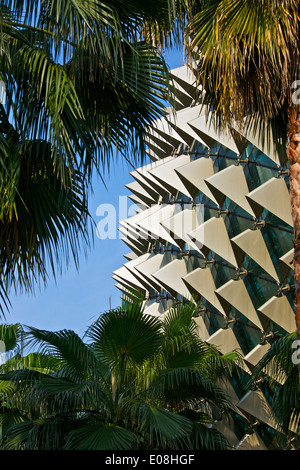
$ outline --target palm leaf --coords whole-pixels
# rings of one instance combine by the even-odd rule
[[[208,92],[215,90],[217,98],[217,105],[214,109],[222,115],[224,120],[231,122],[234,118],[241,123],[245,116],[249,116],[258,111],[265,121],[275,117],[281,110],[286,101],[291,99],[291,83],[296,79],[297,72],[290,57],[297,56],[297,39],[298,35],[297,12],[297,1],[259,1],[255,2],[239,0],[232,2],[228,0],[220,0],[212,2],[203,2],[198,13],[194,16],[187,28],[187,37],[191,38],[188,47],[190,58],[195,52],[200,51],[199,64],[199,76],[204,89]]]
[[[22,339],[23,331],[22,325],[18,323],[16,324],[1,324],[0,327],[0,341],[4,342],[5,347],[5,351],[8,352],[14,349],[20,344],[20,340]]]
[[[95,359],[91,350],[75,332],[70,330],[63,330],[56,332],[52,332],[44,330],[40,330],[32,327],[28,327],[29,340],[28,343],[31,347],[38,345],[41,354],[46,354],[55,359],[60,361],[62,367],[65,366],[69,378],[85,378],[91,374],[92,374],[95,369]]]
[[[93,345],[95,352],[112,366],[115,366],[125,361],[129,360],[136,364],[141,364],[154,354],[161,344],[160,325],[158,321],[153,317],[143,315],[138,302],[138,304],[133,303],[130,309],[124,310],[115,310],[102,315],[97,322],[92,325],[87,335],[94,343]]]
[[[67,439],[65,447],[66,450],[129,450],[134,448],[135,441],[135,437],[133,433],[123,427],[108,423],[104,423],[100,421],[96,421],[92,422],[84,423],[78,428],[70,432]]]
[[[190,432],[192,427],[192,423],[188,418],[172,412],[164,408],[147,403],[148,402],[137,399],[126,398],[123,402],[122,407],[130,422],[134,422],[137,432],[142,436],[144,436],[144,440],[150,442],[152,446],[158,446],[158,448],[167,448],[172,446],[175,446],[179,439]]]
[[[229,444],[227,440],[224,435],[220,432],[207,425],[203,424],[203,422],[193,422],[193,427],[192,431],[185,440],[181,442],[180,448],[192,451],[199,450],[208,450],[212,451],[221,450],[229,450]]]

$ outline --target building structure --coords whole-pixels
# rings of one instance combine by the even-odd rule
[[[207,119],[207,114],[201,104],[197,104],[197,89],[193,73],[184,66],[170,72],[174,81],[174,107],[166,109],[166,116],[156,122],[154,130],[148,133],[146,141],[151,162],[131,172],[134,181],[126,186],[131,192],[131,198],[139,208],[134,216],[120,222],[120,229],[131,252],[125,255],[126,263],[112,274],[118,288],[123,291],[139,288],[144,293],[146,304],[145,312],[162,318],[174,300],[196,302],[199,306],[196,320],[200,337],[208,343],[216,346],[223,354],[238,348],[243,357],[242,369],[246,376],[251,375],[251,371],[268,349],[275,337],[295,331],[293,304],[293,232],[288,183],[287,159],[284,153],[279,156],[274,147],[264,142],[264,132],[258,135],[249,128],[246,133],[237,128],[220,129]],[[232,416],[215,421],[215,426],[224,433],[232,446],[237,449],[276,449],[275,431],[276,426],[270,411],[270,404],[262,383],[246,393],[233,383],[229,383],[227,390],[233,401]]]

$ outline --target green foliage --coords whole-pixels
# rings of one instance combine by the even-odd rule
[[[278,426],[278,437],[279,441],[283,447],[288,448],[292,445],[295,448],[299,448],[300,424],[300,400],[299,402],[300,390],[299,359],[297,356],[298,345],[296,332],[278,338],[272,344],[269,350],[259,362],[253,370],[251,382],[254,383],[259,380],[263,380],[263,385],[271,398],[271,402],[272,410]]]
[[[274,139],[278,152],[286,153],[287,135],[287,127],[290,109],[294,106],[292,101],[293,83],[298,77],[299,50],[298,46],[299,28],[299,6],[296,0],[279,1],[275,0],[223,0],[205,1],[194,2],[197,5],[185,31],[186,41],[186,51],[189,59],[197,61],[198,78],[205,92],[201,98],[218,119],[218,125],[238,124],[246,133],[249,127],[269,144],[268,132],[272,130]],[[260,129],[265,129],[261,136]]]
[[[0,352],[5,352],[7,353],[18,349],[22,340],[23,329],[21,325],[19,323],[15,324],[1,324],[0,327],[0,340],[4,346],[3,351]]]
[[[34,357],[40,362],[28,362],[28,356],[23,357],[24,365],[11,363],[0,376],[2,407],[1,415],[2,429],[1,449],[83,449],[90,450],[155,449],[227,449],[226,438],[209,426],[213,424],[215,411],[228,413],[230,403],[216,379],[230,377],[238,361],[238,355],[227,358],[201,341],[197,335],[193,318],[196,308],[189,305],[175,307],[162,323],[156,318],[144,314],[141,300],[128,302],[121,308],[104,313],[88,328],[83,341],[75,332],[66,330],[53,332],[29,328],[27,332],[27,347],[40,347]]]
[[[0,288],[2,312],[9,306],[10,288],[32,290],[37,283],[46,283],[50,272],[54,275],[72,258],[77,266],[80,251],[88,249],[91,238],[89,227],[92,222],[88,209],[88,194],[91,187],[91,178],[97,172],[101,179],[119,154],[126,159],[132,154],[131,163],[144,158],[144,135],[154,119],[161,116],[161,105],[167,94],[168,72],[163,58],[145,38],[143,31],[144,24],[159,20],[170,26],[176,12],[174,0],[152,0],[147,2],[94,0],[74,1],[69,0],[23,1],[1,1],[0,12],[0,59],[1,79],[6,88],[6,100],[0,107]]]

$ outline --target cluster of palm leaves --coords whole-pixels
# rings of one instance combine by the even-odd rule
[[[165,36],[174,23],[178,4],[187,2],[156,0],[146,2],[115,0],[82,0],[74,1],[41,0],[1,1],[0,12],[0,80],[5,92],[5,98],[0,104],[0,289],[2,311],[9,305],[9,288],[30,290],[38,282],[46,283],[49,269],[53,275],[71,258],[78,264],[79,252],[88,247],[91,240],[90,225],[91,219],[88,209],[88,195],[91,189],[91,178],[96,172],[102,177],[118,155],[133,161],[144,157],[144,133],[154,118],[161,115],[161,105],[167,94],[168,73],[164,59],[148,38],[160,23]]]
[[[231,449],[224,435],[213,427],[214,422],[231,413],[234,409],[224,387],[228,379],[237,381],[246,391],[260,381],[268,395],[277,426],[277,437],[279,448],[298,448],[300,431],[299,384],[298,364],[290,359],[296,335],[291,333],[276,340],[245,382],[239,366],[240,356],[236,350],[222,356],[217,349],[199,339],[195,318],[197,307],[191,304],[175,304],[165,315],[163,320],[144,314],[143,301],[130,298],[119,308],[104,313],[88,328],[82,338],[72,330],[52,332],[29,327],[25,329],[18,324],[0,326],[0,337],[6,348],[6,356],[0,367],[0,448],[4,450],[223,450]],[[24,347],[34,351],[24,355]]]
[[[222,122],[237,120],[244,126],[245,119],[259,128],[263,120],[273,130],[279,151],[286,151],[287,127],[292,107],[292,85],[298,78],[298,58],[299,8],[297,0],[274,1],[230,0],[149,0],[145,2],[117,0],[71,0],[5,1],[0,5],[0,79],[6,90],[6,100],[0,106],[0,282],[1,309],[9,301],[9,287],[31,289],[36,281],[47,282],[49,267],[53,275],[71,256],[77,264],[79,251],[90,243],[88,201],[92,174],[96,171],[102,175],[105,168],[109,168],[117,152],[125,158],[143,157],[145,131],[155,117],[161,115],[161,103],[166,98],[169,82],[166,64],[159,50],[169,47],[174,39],[177,44],[185,37],[184,49],[190,59],[196,59],[199,81],[206,93],[200,98],[215,111]]]
[[[195,305],[178,305],[171,309],[162,323],[157,318],[143,314],[142,301],[128,301],[120,308],[102,314],[87,330],[82,339],[73,331],[52,332],[29,328],[25,335],[31,348],[38,345],[39,349],[24,356],[17,353],[2,365],[0,378],[1,400],[1,449],[65,449],[97,450],[160,449],[227,449],[227,442],[223,435],[211,427],[216,417],[228,412],[230,403],[220,384],[220,378],[226,379],[235,371],[238,355],[234,353],[223,356],[214,348],[203,343],[198,336],[194,319]]]
[[[179,42],[185,37],[184,49],[190,58],[196,59],[199,80],[206,94],[200,98],[217,112],[222,122],[237,120],[243,124],[245,117],[259,126],[264,120],[276,133],[279,151],[284,151],[287,139],[287,124],[292,105],[293,82],[298,79],[298,61],[292,58],[298,56],[299,9],[297,0],[274,1],[230,0],[153,0],[145,2],[117,0],[86,0],[70,1],[42,0],[1,1],[0,14],[0,78],[6,89],[6,103],[0,105],[0,178],[1,192],[0,211],[1,225],[0,248],[1,293],[4,301],[8,286],[30,288],[36,279],[46,280],[48,263],[53,271],[70,253],[77,262],[81,241],[87,247],[88,237],[87,225],[89,220],[87,197],[92,170],[101,172],[110,165],[116,150],[125,157],[143,155],[145,129],[161,112],[161,102],[166,98],[168,78],[167,67],[157,49],[169,47],[174,38]]]
[[[0,105],[0,283],[1,309],[7,300],[10,287],[30,289],[37,280],[47,281],[48,265],[53,271],[71,255],[77,262],[80,246],[88,247],[88,195],[92,174],[108,166],[116,149],[122,155],[142,155],[144,130],[160,112],[161,101],[166,97],[168,76],[166,66],[156,47],[166,47],[185,31],[185,48],[190,58],[196,59],[199,79],[205,90],[204,102],[216,111],[222,122],[236,120],[260,126],[262,122],[272,128],[279,151],[285,150],[288,135],[287,126],[294,112],[300,109],[292,104],[292,83],[299,78],[299,2],[295,0],[213,0],[149,0],[145,2],[117,0],[39,0],[3,0],[0,7],[0,78],[6,89],[6,101]],[[30,328],[29,336],[42,346],[42,351],[25,357],[16,354],[3,365],[7,370],[1,381],[2,439],[3,448],[176,448],[185,445],[191,448],[225,447],[225,441],[208,426],[212,419],[212,404],[223,410],[227,402],[213,380],[221,362],[226,360],[194,338],[191,316],[171,314],[163,324],[142,315],[140,307],[128,306],[104,315],[87,330],[85,342],[71,331],[53,333]],[[299,370],[291,361],[291,344],[296,335],[275,342],[256,372],[258,377],[262,374],[273,398],[274,408],[284,434],[288,436],[291,423],[299,430]],[[297,123],[292,122],[290,137],[296,150],[298,145]],[[300,245],[300,221],[294,217],[295,245]],[[270,362],[273,368],[274,383],[263,372]],[[291,187],[298,186],[297,175],[292,173]]]

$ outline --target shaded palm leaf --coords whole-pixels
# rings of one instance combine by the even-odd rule
[[[83,423],[76,429],[70,432],[66,441],[65,450],[128,450],[132,449],[134,447],[135,437],[133,433],[126,429],[116,425],[99,421],[92,421],[87,423]]]
[[[134,303],[130,310],[118,310],[104,314],[91,327],[87,336],[94,341],[93,347],[95,352],[109,364],[113,367],[125,361],[131,361],[137,365],[142,363],[154,354],[157,350],[161,343],[160,328],[159,322],[153,317],[143,315],[139,308]]]
[[[72,255],[77,266],[79,248],[89,242],[87,203],[87,195],[92,176],[96,170],[101,177],[118,150],[123,157],[127,152],[141,159],[144,151],[144,136],[153,119],[161,114],[160,106],[166,95],[167,85],[167,68],[161,56],[146,42],[139,41],[144,19],[159,13],[163,0],[154,0],[145,8],[138,2],[87,0],[74,2],[69,0],[37,2],[15,0],[11,2],[3,1],[0,11],[1,78],[6,86],[6,104],[0,110],[0,172],[1,194],[0,215],[3,228],[0,244],[1,296],[5,301],[11,286],[31,289],[37,281],[47,282],[48,264],[53,271]]]

